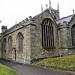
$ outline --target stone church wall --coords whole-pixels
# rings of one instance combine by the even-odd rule
[[[70,23],[70,25],[68,25],[68,24],[65,20],[61,26],[60,24],[58,29],[57,25],[58,26],[54,20],[52,16],[47,9],[45,13],[44,11],[43,13],[38,15],[34,18],[30,17],[29,20],[27,17],[24,22],[20,22],[20,24],[19,24],[15,26],[14,26],[7,31],[8,32],[2,33],[2,34],[0,38],[0,57],[4,58],[5,59],[21,63],[25,63],[23,64],[27,63],[29,64],[34,60],[35,60],[39,59],[52,57],[59,56],[59,55],[62,56],[70,54],[75,54],[75,47],[72,47],[71,29],[72,26],[70,26],[74,24],[75,24],[74,21]],[[54,39],[53,41],[54,41],[53,47],[55,47],[55,48],[51,50],[52,49],[48,50],[50,49],[46,47],[42,47],[42,26],[41,28],[42,22],[46,19],[48,19],[52,20],[48,22],[48,20],[47,20],[47,24],[50,25],[50,22],[52,23],[51,25],[54,29],[53,28],[54,32]],[[22,33],[23,37],[23,52],[22,52],[17,51],[19,50],[17,38],[18,33]],[[12,47],[11,51],[9,51],[8,40],[8,39],[11,35],[12,39]],[[48,38],[50,39],[46,41],[51,41],[50,40],[51,37],[52,39],[53,35],[53,30],[52,32],[52,37],[47,36],[50,37]],[[2,49],[2,45],[5,43],[6,43],[6,48],[5,45]],[[50,43],[52,44],[53,42],[50,42],[49,43],[49,45],[48,44],[46,45],[49,46],[50,46]],[[49,31],[47,28],[45,33],[46,35],[47,31]],[[5,42],[3,42],[4,38],[5,40]],[[4,52],[3,49],[3,48],[5,48]],[[47,44],[49,42],[46,42]],[[51,34],[47,34],[50,35],[51,35]],[[46,22],[45,23],[46,25]]]
[[[31,59],[31,44],[30,31],[30,25],[26,27],[26,31],[25,40],[26,44],[25,49],[25,60],[26,62],[24,63],[30,63]]]
[[[60,30],[59,31],[60,35],[59,40],[60,38],[60,45],[59,43],[60,47],[60,50],[59,48],[60,55],[64,56],[65,55],[71,54],[75,54],[75,50],[74,52],[75,48],[73,46],[72,48],[72,43],[71,30],[71,26],[65,21],[64,21],[62,26],[60,26]],[[73,25],[72,22],[71,25]],[[74,23],[74,22],[73,21],[73,23]]]
[[[38,26],[38,28],[36,26],[33,26],[31,27],[31,59],[39,59],[39,58],[45,58],[45,57],[53,57],[53,56],[57,56],[57,54],[58,52],[57,52],[57,49],[59,50],[58,48],[56,48],[56,50],[48,52],[47,50],[43,49],[43,47],[42,47],[42,33],[41,33],[41,25]],[[58,47],[58,46],[57,47]]]
[[[6,52],[3,52],[2,57],[2,58],[13,61],[21,63],[30,63],[30,27],[29,27],[24,28],[26,27],[23,28],[16,31],[17,27],[13,33],[9,33],[9,34],[5,36],[3,35],[2,39],[6,38]],[[18,50],[17,43],[17,35],[20,31],[21,32],[24,38],[23,43],[23,52],[19,52]],[[8,37],[11,36],[12,38],[12,51],[9,52],[8,49]],[[15,51],[13,50],[16,50],[16,54],[15,56]],[[16,59],[15,60],[15,58],[16,58]]]
[[[70,55],[75,54],[75,47],[73,48],[69,48],[68,51],[69,56]]]
[[[48,57],[58,56],[59,54],[59,48],[58,41],[58,37],[57,28],[56,30],[55,25],[53,25],[54,27],[54,33],[55,39],[54,37],[55,41],[55,45],[56,49],[53,51],[51,51],[49,52],[42,47],[42,34],[41,23],[40,25],[41,22],[39,21],[44,21],[42,20],[46,18],[41,18],[39,17],[35,22],[35,26],[30,25],[32,26],[30,27],[31,33],[30,35],[31,39],[31,60],[43,58],[47,58],[45,57],[49,58]],[[46,17],[51,18],[47,15],[49,14],[45,14],[44,16],[43,14],[43,17],[45,17],[48,18]],[[40,23],[39,24],[39,22],[40,22]],[[53,24],[54,24],[54,23],[53,22]],[[41,16],[41,17],[42,17],[42,16]]]
[[[62,26],[61,27],[59,31],[60,33],[60,38],[59,36],[60,40],[60,46],[59,53],[60,51],[60,56],[63,55],[61,56],[68,55],[68,29],[66,25],[68,24],[66,23],[68,22],[64,21]]]

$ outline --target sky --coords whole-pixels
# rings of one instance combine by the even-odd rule
[[[40,13],[41,13],[41,3],[43,6],[43,10],[47,9],[46,8],[46,3],[49,7],[49,0],[0,0],[0,20],[2,20],[2,22],[0,24],[0,33],[1,31],[1,26],[4,25],[8,27],[8,29],[17,23],[18,23],[26,18],[28,18],[30,16],[34,17],[36,15]],[[51,4],[52,8],[57,9],[57,3],[59,3],[59,6],[60,18],[73,14],[73,9],[75,9],[75,1],[73,0],[51,0]]]

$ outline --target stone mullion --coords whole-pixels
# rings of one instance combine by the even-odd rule
[[[49,24],[48,26],[48,49],[49,47]]]
[[[50,25],[49,27],[49,49],[50,47]]]
[[[50,23],[50,50],[51,48],[51,21]]]
[[[52,33],[51,37],[52,41],[51,40],[52,46],[53,49],[53,27],[51,26],[52,29],[51,32],[52,30],[51,35]]]
[[[44,32],[44,26],[42,24],[42,47],[44,47],[44,34],[43,36]]]
[[[45,35],[46,34],[45,38],[46,42],[46,48],[47,46],[47,24],[45,29],[46,29]]]
[[[48,34],[48,49],[49,47],[49,19],[48,21],[48,25],[47,30],[48,28],[47,32]]]
[[[46,30],[45,27],[46,29],[45,23],[44,21],[43,25],[44,23],[44,49],[46,46]]]
[[[46,42],[45,35],[46,37],[45,32],[45,24],[44,26],[44,47],[46,47]]]
[[[54,46],[54,27],[53,29],[53,48]]]
[[[52,23],[51,25],[51,50],[52,48]]]
[[[46,36],[47,42],[46,40],[47,44],[47,49],[48,47],[48,25],[45,26],[47,27],[46,30],[47,38]]]
[[[53,47],[53,26],[52,28],[52,49]]]

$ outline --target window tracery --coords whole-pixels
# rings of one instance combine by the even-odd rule
[[[42,23],[42,47],[46,49],[53,49],[54,47],[54,29],[52,25],[52,21],[49,19],[45,19]]]

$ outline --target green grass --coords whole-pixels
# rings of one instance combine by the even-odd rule
[[[36,65],[39,66],[47,67],[60,69],[64,70],[75,71],[75,55],[68,55],[70,56],[59,57],[55,58],[51,58],[45,59],[37,63]]]
[[[0,75],[18,75],[18,73],[10,68],[1,64],[0,65]]]

